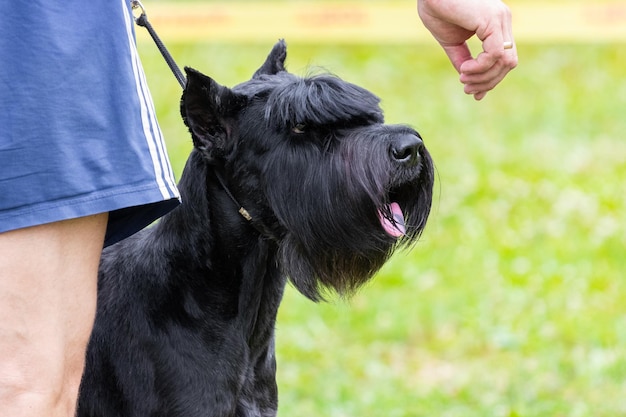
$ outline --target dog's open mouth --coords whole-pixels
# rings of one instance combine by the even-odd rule
[[[385,207],[385,210],[379,210],[378,213],[381,224],[386,233],[395,238],[398,238],[406,234],[406,230],[404,216],[402,210],[397,202],[392,202]]]

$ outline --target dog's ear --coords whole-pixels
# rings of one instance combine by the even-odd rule
[[[284,39],[280,39],[274,46],[263,65],[255,72],[252,78],[255,78],[261,75],[273,75],[286,70],[284,64],[286,57],[286,43]]]
[[[222,149],[232,129],[232,122],[240,110],[246,106],[248,100],[245,96],[237,94],[228,88],[220,85],[211,78],[191,68],[186,67],[187,81],[181,100],[180,109],[184,123],[188,126],[194,142],[194,146],[209,157],[216,150]]]

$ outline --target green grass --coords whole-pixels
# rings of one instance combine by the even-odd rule
[[[317,45],[289,44],[288,69],[304,75],[309,65],[319,65],[380,95],[388,122],[411,124],[421,132],[437,164],[436,198],[429,224],[420,243],[410,252],[397,254],[370,285],[350,300],[315,305],[289,288],[277,324],[280,400],[279,415],[316,417],[525,416],[612,417],[626,414],[626,76],[623,69],[626,56],[624,45],[519,45],[520,66],[480,103],[463,94],[455,73],[440,49],[433,46]],[[229,87],[247,79],[264,58],[271,45],[206,45],[170,45],[179,64],[196,67]],[[139,45],[174,165],[179,173],[191,145],[178,114],[179,88],[151,44]]]

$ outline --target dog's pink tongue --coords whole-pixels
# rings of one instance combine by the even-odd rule
[[[382,212],[379,211],[379,217],[381,224],[386,232],[393,237],[397,238],[403,236],[406,232],[405,223],[403,213],[398,203],[394,202],[388,205],[388,207],[393,217],[393,221],[384,216]]]

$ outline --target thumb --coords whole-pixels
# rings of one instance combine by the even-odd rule
[[[472,59],[472,55],[466,42],[461,43],[463,44],[451,45],[442,45],[443,48],[457,72],[461,73],[461,65],[465,62]]]

